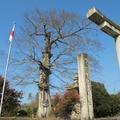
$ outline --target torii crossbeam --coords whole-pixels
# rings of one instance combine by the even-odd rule
[[[98,10],[96,8],[93,8],[89,9],[89,10],[87,14],[87,18],[99,26],[101,30],[115,39],[116,46],[116,50],[119,66],[119,70],[120,68],[120,26],[116,24],[105,16]]]

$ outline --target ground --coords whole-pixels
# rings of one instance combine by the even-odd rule
[[[44,119],[30,118],[17,118],[13,117],[9,118],[11,117],[5,117],[7,118],[4,117],[2,118],[0,118],[0,120],[61,120],[63,119],[52,118],[52,117],[48,119]],[[95,119],[96,120],[120,120],[120,117],[113,117],[115,118],[111,117],[113,118],[107,118]]]

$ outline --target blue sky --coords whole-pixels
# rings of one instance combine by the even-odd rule
[[[8,37],[9,39],[9,32],[11,31],[12,25],[15,20],[16,24],[16,32],[19,31],[21,24],[22,26],[23,21],[23,17],[26,12],[32,12],[35,8],[39,8],[45,10],[55,9],[58,10],[64,10],[76,13],[80,15],[81,16],[86,16],[86,14],[89,8],[94,7],[95,7],[111,19],[117,23],[120,24],[120,9],[119,4],[120,6],[120,1],[116,0],[90,0],[10,0],[12,1],[4,0],[0,0],[0,50],[7,52],[9,44]],[[102,71],[99,73],[95,79],[104,83],[108,91],[112,93],[120,91],[120,72],[118,67],[115,49],[115,44],[114,39],[110,37],[104,33],[100,31],[98,31],[96,37],[96,39],[99,39],[102,43],[105,50],[101,52],[99,59],[100,62],[103,67]],[[0,70],[0,74],[4,74],[5,65],[0,62],[1,67]],[[27,88],[28,90],[26,91],[31,91]],[[1,56],[0,56],[1,59],[3,57]],[[8,74],[8,78],[9,80],[9,76]],[[26,96],[28,92],[25,94]]]

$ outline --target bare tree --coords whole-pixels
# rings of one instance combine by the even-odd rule
[[[100,43],[94,40],[88,39],[87,36],[89,33],[91,29],[91,23],[85,19],[81,18],[78,16],[72,13],[66,12],[65,11],[57,12],[54,10],[47,12],[41,11],[37,9],[34,13],[30,14],[26,14],[24,18],[25,22],[25,24],[21,29],[21,31],[18,36],[16,42],[17,48],[21,51],[17,52],[19,53],[19,57],[17,59],[16,64],[18,63],[21,65],[25,64],[23,65],[26,69],[29,65],[29,69],[27,69],[27,75],[30,75],[30,77],[38,75],[39,77],[38,83],[36,80],[32,80],[39,84],[38,85],[39,89],[39,98],[38,113],[38,117],[46,117],[50,114],[51,108],[50,90],[50,86],[54,87],[55,86],[51,84],[50,80],[50,76],[55,75],[58,79],[59,77],[58,72],[62,73],[63,74],[64,72],[64,76],[70,71],[74,69],[74,59],[75,61],[77,55],[82,52],[86,52],[91,55],[93,52],[91,51],[99,50],[100,46]],[[22,80],[21,84],[23,82],[24,78],[18,77]],[[35,73],[31,73],[32,70]],[[38,72],[35,71],[37,70]],[[24,74],[26,73],[25,71]]]

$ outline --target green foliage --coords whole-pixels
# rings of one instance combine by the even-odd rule
[[[94,113],[95,117],[103,117],[112,116],[116,115],[120,113],[120,93],[114,95],[110,95],[107,91],[102,83],[96,82],[92,82],[92,87],[93,101]],[[73,108],[74,104],[78,102],[79,101],[79,97],[77,91],[67,91],[69,92],[65,92],[64,95],[56,94],[53,99],[54,99],[53,106],[53,110],[56,116],[64,117],[67,116],[68,118]]]
[[[112,116],[120,113],[120,93],[112,95],[111,96],[111,114]]]
[[[27,115],[27,111],[25,110],[20,110],[17,112],[17,116],[24,117],[28,116]]]
[[[31,116],[31,114],[35,116],[36,116],[38,108],[38,95],[35,95],[37,96],[33,99],[32,100],[29,104],[28,103],[26,107],[28,114],[28,116]]]
[[[27,114],[26,113],[25,117],[35,117],[36,116],[38,107],[37,108],[38,102],[38,95],[34,98],[34,100],[32,96],[31,101],[29,104],[25,104],[21,105],[21,110],[25,110]]]
[[[30,117],[31,117],[33,112],[31,108],[28,107],[27,110],[27,116]]]
[[[32,117],[36,115],[37,109],[33,108],[29,107],[31,106],[27,106],[23,108],[22,107],[19,111],[18,109],[17,116],[22,117]]]
[[[120,111],[120,95],[118,94],[114,95],[110,95],[105,88],[103,84],[96,82],[92,82],[92,87],[93,99],[94,111],[95,117],[102,117],[109,116],[113,116],[119,113]]]
[[[102,116],[103,117],[109,115],[110,115],[111,111],[110,102],[110,96],[106,90],[103,84],[96,82],[92,82],[92,86],[93,100],[94,111],[95,117],[101,117]]]
[[[9,83],[7,80],[6,83],[5,90],[3,102],[2,112],[2,116],[11,116],[16,115],[16,111],[17,111],[20,105],[20,98],[22,98],[22,93],[20,92],[18,92],[14,89],[10,88]],[[2,93],[3,79],[0,75],[0,93]],[[1,100],[1,96],[0,94],[0,98]]]

